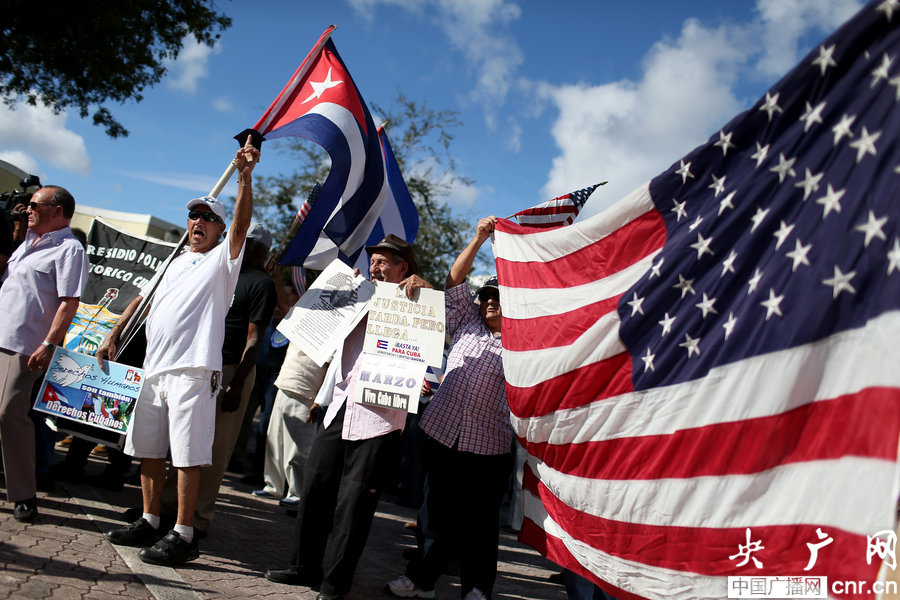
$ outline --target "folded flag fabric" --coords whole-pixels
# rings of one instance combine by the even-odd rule
[[[600,215],[561,229],[537,230],[502,220],[497,223],[494,246],[503,305],[504,368],[514,429],[528,451],[523,539],[563,566],[591,578],[617,598],[718,599],[749,592],[753,577],[777,587],[818,583],[829,597],[870,598],[883,559],[893,565],[900,433],[900,222],[896,201],[900,177],[900,30],[900,3],[873,2],[818,47],[755,104],[682,159]]]

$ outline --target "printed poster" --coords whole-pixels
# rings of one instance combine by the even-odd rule
[[[278,325],[277,329],[316,363],[321,366],[328,362],[337,348],[365,314],[365,310],[374,291],[376,285],[361,276],[354,276],[354,270],[336,259],[325,269]]]
[[[417,300],[409,300],[404,291],[398,284],[378,282],[368,309],[368,319],[363,351],[369,354],[398,357],[436,367],[442,367],[445,336],[445,305],[444,292],[425,288],[419,289]]]
[[[57,347],[52,358],[34,406],[34,410],[124,435],[127,431],[143,382],[143,370],[110,361],[105,361],[106,372],[102,371],[95,357]]]
[[[80,299],[79,307],[65,338],[64,345],[66,349],[93,354],[129,304],[140,292],[144,284],[151,279],[177,244],[150,237],[139,236],[117,228],[99,218],[95,218],[88,236],[86,252],[90,263],[88,280]]]
[[[424,362],[377,354],[364,354],[358,380],[354,389],[353,401],[368,405],[405,411],[413,413],[418,412],[418,404],[427,366]]]

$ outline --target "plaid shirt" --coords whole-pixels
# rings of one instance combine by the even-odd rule
[[[421,428],[439,443],[452,448],[458,440],[458,450],[483,455],[510,453],[513,433],[510,422],[510,412],[505,393],[505,379],[501,355],[502,347],[499,335],[495,336],[484,325],[467,283],[445,290],[447,329],[452,338],[445,376],[438,391],[430,403],[420,423]]]

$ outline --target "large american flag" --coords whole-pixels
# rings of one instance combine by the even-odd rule
[[[755,104],[674,165],[600,215],[561,229],[538,231],[502,220],[497,224],[494,247],[503,303],[504,366],[515,431],[529,452],[523,539],[557,562],[591,578],[619,598],[726,598],[729,576],[828,576],[829,583],[876,580],[881,560],[868,536],[886,538],[894,530],[900,432],[900,150],[900,1],[873,2],[816,49]],[[840,597],[873,597],[867,587]]]

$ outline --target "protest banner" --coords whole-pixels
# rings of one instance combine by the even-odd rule
[[[354,401],[368,405],[407,411],[413,413],[418,412],[418,403],[426,369],[426,363],[402,357],[395,357],[376,354],[364,354],[357,384],[354,389]]]
[[[363,350],[367,354],[400,357],[440,368],[442,364],[445,338],[445,305],[443,292],[425,288],[419,289],[416,301],[408,299],[404,290],[396,284],[379,281],[369,306],[367,327]]]
[[[334,260],[319,276],[276,328],[302,350],[306,355],[321,367],[330,359],[337,347],[365,315],[365,311],[376,285],[360,276],[355,276],[353,270],[338,260]]]
[[[171,252],[175,244],[149,237],[139,236],[122,230],[96,217],[89,233],[86,252],[90,262],[90,275],[81,297],[79,307],[65,338],[64,345],[66,349],[93,354],[128,305],[140,292],[143,285],[149,280]]]
[[[94,357],[57,347],[34,404],[34,410],[123,435],[127,433],[135,403],[139,396],[143,381],[143,370],[106,360],[106,371],[102,370]]]

